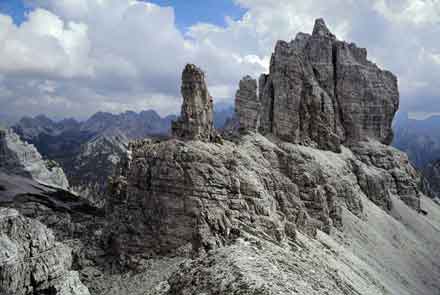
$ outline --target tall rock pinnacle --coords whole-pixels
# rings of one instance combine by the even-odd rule
[[[172,123],[172,135],[182,139],[209,141],[215,140],[216,134],[213,124],[213,102],[206,85],[204,72],[199,68],[192,64],[187,64],[184,69],[182,75],[182,80],[181,91],[183,99],[183,102],[181,110],[181,116],[177,121]]]

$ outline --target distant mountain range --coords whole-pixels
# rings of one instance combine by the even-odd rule
[[[19,135],[21,139],[35,146],[45,159],[53,160],[59,163],[66,174],[72,189],[88,199],[96,205],[102,206],[108,178],[112,175],[115,166],[121,158],[126,156],[128,141],[136,139],[168,136],[170,132],[171,122],[177,119],[177,115],[170,115],[162,117],[152,109],[138,113],[130,111],[119,114],[114,114],[103,112],[99,112],[82,122],[69,118],[58,121],[53,120],[44,115],[33,117],[24,117],[12,126],[13,131]],[[233,113],[233,107],[226,105],[217,105],[214,120],[216,127],[221,128]]]
[[[411,119],[407,113],[402,112],[397,115],[394,122],[394,139],[392,145],[406,153],[411,161],[417,168],[421,169],[432,162],[440,159],[440,116],[432,116],[427,119],[421,120]]]
[[[99,206],[103,205],[102,201],[108,177],[112,175],[114,167],[121,157],[125,157],[129,140],[168,134],[172,122],[177,116],[160,117],[155,111],[150,110],[137,113],[130,111],[119,114],[100,112],[96,113],[83,123],[73,119],[65,119],[57,122],[43,115],[37,116],[33,118],[25,117],[11,127],[23,140],[36,146],[44,158],[50,159],[59,163],[67,175],[71,188]]]

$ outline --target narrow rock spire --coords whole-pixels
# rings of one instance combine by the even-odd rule
[[[181,117],[172,124],[172,134],[178,138],[192,140],[213,141],[217,136],[213,124],[213,101],[208,91],[205,81],[205,73],[199,68],[192,64],[187,64],[184,69],[182,75],[182,80],[181,93],[183,98],[183,102],[181,110]]]

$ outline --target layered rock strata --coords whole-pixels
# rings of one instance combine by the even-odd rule
[[[365,148],[354,152],[342,146],[341,153],[326,152],[265,137],[256,134],[243,137],[238,143],[225,142],[222,146],[197,142],[168,141],[155,143],[145,142],[134,149],[131,160],[112,184],[112,197],[107,206],[113,249],[120,255],[161,255],[173,253],[180,247],[189,246],[194,250],[208,251],[228,244],[247,231],[278,243],[295,238],[296,229],[313,237],[318,229],[328,233],[342,225],[341,210],[346,208],[359,218],[363,218],[361,196],[365,196],[388,213],[393,209],[392,196],[399,198],[417,211],[420,207],[417,173],[409,164],[406,156],[394,149],[379,143],[364,143]]]
[[[216,132],[213,123],[213,102],[206,85],[204,72],[196,66],[188,63],[183,71],[182,76],[182,81],[181,92],[183,97],[183,101],[180,118],[176,121],[172,123],[172,135],[183,139],[193,139],[207,141],[213,141],[216,137]]]
[[[380,69],[367,59],[367,51],[363,48],[358,48],[355,44],[339,41],[328,29],[322,19],[317,19],[312,35],[299,33],[292,42],[278,41],[271,59],[269,74],[263,74],[259,80],[259,98],[261,117],[260,131],[264,134],[271,133],[286,141],[314,146],[334,151],[340,151],[340,144],[349,145],[371,139],[389,145],[393,139],[391,124],[399,103],[399,96],[396,77],[392,73]],[[245,101],[255,105],[253,94],[240,97],[240,105]],[[242,122],[247,120],[248,112],[238,112]]]

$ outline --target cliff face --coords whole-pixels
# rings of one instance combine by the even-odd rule
[[[259,95],[261,118],[260,131],[264,134],[271,133],[284,140],[295,143],[299,143],[339,152],[341,144],[350,144],[369,139],[373,139],[388,145],[392,140],[391,124],[399,103],[399,96],[396,77],[391,73],[380,69],[367,59],[367,51],[363,48],[358,48],[355,44],[339,41],[328,29],[322,19],[317,19],[312,35],[299,33],[292,42],[278,41],[271,59],[269,75],[263,74],[259,80]],[[240,92],[237,98],[237,113],[246,119],[247,113],[254,111],[254,94],[250,93],[246,98]],[[249,101],[249,106],[242,101]]]

